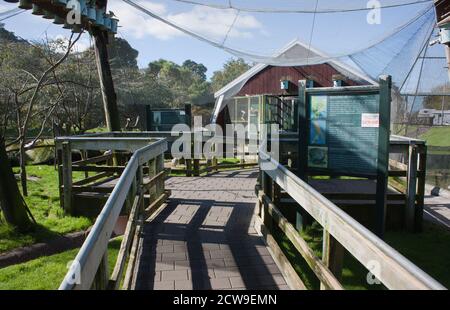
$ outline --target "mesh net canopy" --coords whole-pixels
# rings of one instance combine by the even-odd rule
[[[416,111],[424,106],[420,103],[424,96],[446,96],[450,94],[448,71],[444,48],[440,44],[430,45],[438,34],[434,5],[432,0],[336,0],[332,1],[320,0],[282,0],[278,1],[260,0],[168,0],[169,5],[162,7],[155,1],[133,0],[122,0],[122,5],[127,4],[135,8],[137,13],[147,21],[158,22],[159,26],[168,27],[180,35],[190,36],[258,65],[287,66],[299,66],[326,63],[331,61],[340,63],[371,80],[377,80],[380,75],[389,74],[393,79],[393,87],[397,94],[393,103],[408,106],[408,100],[415,96],[419,97],[412,106]],[[245,83],[245,79],[227,89],[222,98],[217,98],[215,115],[225,105],[226,99],[235,95]],[[298,42],[296,48],[292,48],[292,42]],[[406,110],[402,107],[394,110]]]
[[[433,0],[257,0],[109,0],[109,7],[119,18],[122,32],[130,31],[143,38],[147,33],[161,39],[185,37],[197,39],[255,64],[247,74],[248,78],[263,65],[282,66],[297,66],[332,63],[346,69],[348,73],[368,81],[376,81],[380,75],[392,75],[395,93],[394,105],[400,105],[395,110],[406,114],[425,108],[430,96],[450,96],[447,62],[443,46],[439,44],[430,45],[438,34]],[[247,81],[245,78],[227,86],[226,92],[220,92],[221,98],[217,96],[216,113],[226,104],[226,99],[234,97]],[[17,9],[0,13],[0,21],[23,12]],[[404,119],[409,115],[401,115],[397,117]],[[435,106],[438,99],[434,98]]]

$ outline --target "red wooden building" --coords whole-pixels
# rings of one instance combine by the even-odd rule
[[[269,106],[277,106],[280,110],[277,114],[289,113],[293,120],[298,94],[298,80],[307,80],[307,87],[321,87],[348,86],[377,84],[378,83],[354,67],[334,59],[330,59],[327,63],[298,66],[274,66],[263,64],[258,64],[215,93],[216,104],[212,121],[223,126],[228,123],[240,123],[244,125],[261,123],[264,117],[262,111]],[[327,58],[326,54],[305,45],[297,40],[288,45],[280,52],[278,57],[293,53],[300,55],[308,54],[313,59],[318,57]],[[295,130],[293,121],[283,124],[283,130]]]

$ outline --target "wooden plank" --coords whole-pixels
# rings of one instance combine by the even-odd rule
[[[427,146],[422,146],[419,152],[419,169],[420,173],[417,186],[417,193],[416,197],[417,205],[415,215],[415,219],[414,232],[422,232],[423,228],[423,213],[425,193],[426,175],[427,148]]]
[[[73,165],[83,166],[85,165],[94,164],[96,163],[105,162],[113,157],[112,153],[110,154],[109,154],[93,157],[78,161],[73,162]]]
[[[389,165],[399,170],[403,171],[407,171],[408,167],[407,165],[400,162],[396,161],[392,159],[389,159]]]
[[[265,194],[260,192],[259,198],[263,204],[266,216],[269,215],[275,222],[281,230],[296,248],[319,279],[324,284],[327,289],[343,289],[343,287],[331,272],[319,258],[314,253],[314,252],[299,234],[292,224],[287,221],[287,220]]]
[[[345,252],[343,247],[325,230],[323,230],[323,239],[322,260],[325,265],[331,272],[340,283],[342,277],[342,273],[344,254]],[[321,283],[321,288],[326,288],[326,285],[323,283]]]
[[[156,185],[156,183],[161,181],[161,180],[165,181],[164,180],[167,174],[166,171],[162,171],[160,172],[149,180],[145,181],[144,180],[143,186],[146,192],[150,190],[152,187]]]
[[[140,202],[139,196],[136,196],[131,210],[125,231],[121,244],[114,269],[108,285],[109,289],[115,290],[119,288],[120,282],[122,278],[123,270],[126,263],[135,232],[136,224],[137,217],[139,213],[138,210]]]
[[[101,179],[112,176],[114,174],[111,172],[103,172],[98,174],[97,174],[79,181],[73,183],[73,186],[80,186],[95,182]]]
[[[125,168],[125,166],[78,166],[73,166],[72,169],[74,171],[80,171],[85,172],[83,171],[96,172],[104,172],[115,173],[119,173],[119,174],[123,172]]]
[[[259,164],[257,163],[251,163],[247,162],[247,163],[227,164],[220,164],[213,166],[210,167],[210,169],[218,170],[221,169],[237,168],[254,167],[255,167]]]
[[[294,290],[305,290],[307,289],[305,285],[285,255],[272,235],[264,225],[261,220],[257,216],[255,226],[259,231],[263,237],[266,244],[267,245],[276,264],[284,276],[287,283],[290,288]]]
[[[144,212],[144,218],[145,220],[152,216],[152,215],[167,199],[171,195],[171,191],[170,190],[166,190],[165,192],[154,201],[151,204],[151,205],[146,208]]]
[[[109,274],[108,267],[108,253],[106,250],[96,273],[95,278],[92,285],[92,289],[97,290],[106,290],[108,285],[108,272]]]
[[[380,272],[377,276],[380,281],[388,288],[393,289],[445,289],[444,287],[375,235],[338,207],[325,198],[313,188],[277,162],[269,157],[265,152],[260,152],[260,160],[264,161],[265,173],[273,179],[293,198],[321,225],[351,254],[366,268],[371,268],[373,261],[380,263]]]
[[[137,255],[140,236],[142,225],[139,223],[136,227],[133,239],[132,247],[130,252],[129,259],[125,276],[123,284],[123,289],[128,290],[131,288],[132,283],[132,279],[136,265]]]
[[[72,192],[73,194],[86,193],[110,193],[112,192],[114,188],[112,187],[107,187],[89,186],[73,186],[72,188]]]
[[[71,137],[59,137],[55,139],[65,141],[70,141],[73,149],[90,150],[104,151],[106,150],[125,151],[134,152],[145,147],[150,145],[155,146],[156,142],[162,140],[153,138],[137,137],[125,137],[121,138],[109,137],[99,136],[101,137],[77,136]]]
[[[388,173],[389,176],[392,177],[405,177],[407,176],[407,172],[405,171],[390,170]]]

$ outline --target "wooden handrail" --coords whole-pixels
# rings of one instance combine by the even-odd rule
[[[263,173],[268,176],[285,191],[311,216],[338,242],[365,267],[369,269],[375,263],[380,267],[377,277],[388,289],[446,289],[443,286],[366,228],[310,186],[264,152],[260,152],[260,161]]]
[[[159,139],[154,142],[139,149],[133,154],[106,203],[100,214],[97,218],[93,227],[71,266],[59,288],[61,290],[84,289],[82,290],[90,289],[98,272],[100,272],[99,267],[107,268],[105,261],[108,243],[120,213],[129,195],[131,187],[138,182],[139,192],[143,181],[142,170],[142,166],[146,164],[151,160],[162,157],[167,148],[167,141],[164,139]],[[84,143],[90,143],[95,144],[96,137],[91,140],[85,138]],[[139,211],[142,217],[143,210]],[[130,142],[133,146],[137,143]],[[139,208],[143,209],[138,202]],[[133,141],[130,138],[126,141]]]

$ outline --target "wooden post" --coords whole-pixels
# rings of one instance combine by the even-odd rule
[[[322,260],[324,263],[333,274],[339,282],[341,282],[343,265],[344,251],[345,251],[342,245],[333,238],[324,227],[323,234],[323,245]],[[321,289],[325,289],[322,283],[321,284]]]
[[[148,171],[148,175],[149,179],[151,179],[155,176],[157,175],[157,160],[155,157],[148,162],[148,166],[149,170]],[[151,197],[154,196],[156,196],[157,192],[157,189],[156,191],[154,186],[153,188],[149,189],[148,195],[149,193],[150,197],[151,202],[155,197]]]
[[[185,159],[186,169],[186,175],[187,177],[191,177],[192,175],[192,159]]]
[[[121,131],[119,112],[117,105],[117,97],[114,86],[110,65],[107,47],[108,41],[108,32],[101,30],[96,27],[92,28],[92,35],[94,39],[95,54],[98,72],[104,107],[107,128],[110,132]],[[105,2],[105,8],[106,6],[106,0]]]
[[[412,231],[414,230],[416,207],[415,209],[416,204],[415,200],[416,196],[417,180],[417,160],[418,162],[417,145],[409,145],[409,156],[407,174],[406,202],[405,217],[405,224],[408,231]]]
[[[143,184],[144,178],[143,167],[141,164],[138,168],[136,176],[137,187],[137,191],[136,194],[140,196],[139,197],[140,204],[138,207],[138,216],[143,213],[145,209],[144,192]],[[136,195],[132,198],[135,199]]]
[[[156,161],[156,168],[155,175],[156,175],[161,172],[164,171],[164,154],[160,154],[162,155],[157,156]],[[164,193],[164,180],[162,179],[157,181],[156,184],[156,191],[157,197],[158,197]]]
[[[55,147],[57,156],[56,160],[58,172],[59,195],[60,199],[60,207],[64,209],[64,189],[63,184],[64,186],[63,179],[63,166],[62,147],[62,143],[59,147],[57,146]]]
[[[108,287],[109,276],[108,261],[108,250],[106,249],[101,262],[99,266],[92,285],[92,289],[97,290],[106,290]]]
[[[264,194],[271,198],[272,199],[271,181],[271,179],[269,175],[262,171],[261,180],[262,184],[261,184]]]
[[[422,232],[423,228],[423,218],[424,198],[425,194],[426,172],[427,150],[427,146],[421,146],[421,150],[419,154],[419,167],[420,175],[418,179],[417,192],[417,205],[415,215],[415,223],[414,228],[415,232]]]
[[[279,206],[280,202],[280,194],[281,190],[279,185],[275,182],[277,181],[272,180],[272,184],[271,188],[272,194],[271,192],[272,201],[277,207],[281,207]]]
[[[193,169],[194,171],[193,175],[195,176],[199,176],[200,174],[199,175],[200,165],[200,160],[198,159],[193,159]]]
[[[72,208],[72,158],[70,142],[62,142],[62,158],[63,190],[63,194],[64,200],[63,207],[66,213],[73,214],[74,210]]]

